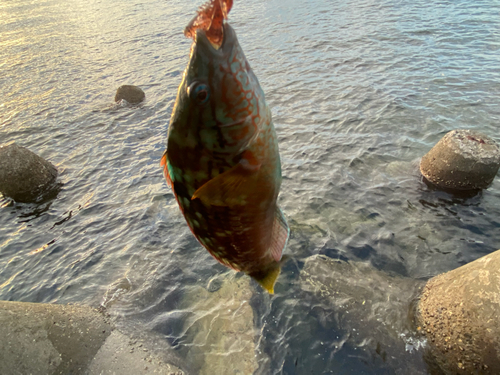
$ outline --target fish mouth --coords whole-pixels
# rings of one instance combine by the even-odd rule
[[[197,29],[196,32],[195,42],[197,46],[203,48],[206,52],[211,53],[224,53],[228,52],[228,48],[231,48],[232,42],[234,39],[235,33],[231,26],[226,22],[224,22],[223,27],[223,38],[222,42],[220,46],[211,42],[207,36],[205,30],[201,29]]]
[[[219,125],[220,128],[227,128],[240,125],[246,122],[251,122],[252,119],[251,116],[248,116],[244,118],[243,119],[234,121],[229,123]]]

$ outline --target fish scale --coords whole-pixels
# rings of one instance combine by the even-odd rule
[[[186,28],[194,39],[189,61],[180,84],[169,127],[167,148],[162,159],[165,175],[189,227],[198,240],[217,261],[233,269],[244,272],[252,277],[270,293],[274,293],[274,285],[280,271],[280,259],[288,237],[289,230],[285,219],[276,203],[281,183],[281,168],[276,135],[270,111],[265,102],[264,94],[238,42],[235,32],[229,24],[221,19],[214,21],[218,17],[222,17],[223,0],[214,0],[198,12],[198,16]]]

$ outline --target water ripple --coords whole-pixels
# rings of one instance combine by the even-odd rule
[[[364,262],[375,270],[410,279],[428,278],[466,263],[500,247],[500,184],[496,181],[478,196],[458,197],[431,189],[419,178],[418,161],[448,130],[472,127],[498,140],[500,80],[500,34],[499,3],[490,0],[429,2],[400,0],[335,2],[331,0],[297,1],[236,2],[229,19],[265,92],[279,137],[284,179],[279,201],[293,229],[287,253],[293,258],[285,267],[272,299],[255,289],[252,305],[259,334],[260,372],[280,374],[330,373],[395,374],[412,355],[403,350],[390,366],[384,359],[384,351],[370,346],[371,336],[358,334],[346,311],[302,291],[297,278],[308,256],[320,254],[345,261]],[[35,2],[21,1],[0,3],[0,85],[4,90],[0,105],[0,137],[3,142],[17,141],[58,166],[62,187],[56,198],[37,205],[18,204],[0,197],[0,299],[39,302],[79,302],[113,309],[114,313],[163,334],[178,348],[191,346],[184,327],[200,311],[180,303],[185,295],[228,272],[201,249],[188,230],[158,165],[166,140],[168,123],[191,43],[181,32],[200,2],[146,0],[124,3],[47,0]],[[146,101],[136,107],[113,104],[114,91],[121,84],[136,84],[146,90]],[[409,346],[414,338],[401,328]],[[381,315],[388,306],[381,304],[376,312]],[[417,361],[416,371],[427,371]]]

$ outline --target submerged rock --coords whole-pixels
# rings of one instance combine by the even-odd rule
[[[433,278],[427,282],[418,305],[417,316],[423,333],[427,336],[430,347],[430,355],[438,367],[446,374],[500,374],[500,250],[459,268]]]
[[[306,259],[300,275],[300,286],[302,290],[315,296],[314,306],[322,306],[331,321],[324,323],[329,327],[333,325],[337,327],[340,335],[353,346],[363,349],[370,360],[382,362],[397,373],[425,374],[420,370],[426,367],[421,353],[416,350],[424,344],[412,329],[412,303],[423,283],[409,278],[391,276],[375,269],[368,264],[360,262],[348,262],[327,257],[323,255],[315,255]]]
[[[187,356],[201,375],[253,374],[258,368],[255,346],[254,313],[249,303],[252,296],[252,289],[249,277],[239,277],[231,272],[228,277],[222,280],[220,287],[212,292],[200,286],[195,286],[191,293],[187,295],[182,304],[187,309],[193,312],[193,316],[186,322],[187,335],[191,345]],[[220,277],[225,277],[229,274],[225,274]]]
[[[9,197],[19,202],[34,202],[54,188],[56,188],[57,169],[49,162],[27,149],[12,142],[11,144],[0,146],[0,192],[4,195]]]
[[[423,176],[431,183],[442,189],[457,190],[478,190],[486,188],[490,185],[497,173],[500,165],[500,150],[497,144],[490,138],[483,134],[473,130],[463,130],[454,130],[446,134],[422,159],[420,165],[420,169]]]
[[[132,104],[136,104],[142,102],[145,98],[145,94],[143,90],[137,86],[131,85],[121,85],[117,90],[114,101],[117,102],[123,99]]]

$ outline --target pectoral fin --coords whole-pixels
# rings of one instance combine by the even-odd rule
[[[160,162],[160,166],[163,167],[163,170],[165,178],[169,187],[172,187],[172,180],[171,180],[168,168],[168,161],[167,156],[168,158],[167,150],[164,151],[166,152],[164,152]]]
[[[230,169],[207,182],[195,191],[191,199],[199,198],[205,205],[222,206],[233,206],[245,204],[245,199],[253,192],[256,187],[256,178],[260,165],[256,167],[254,164],[249,163],[247,159],[244,159]]]

